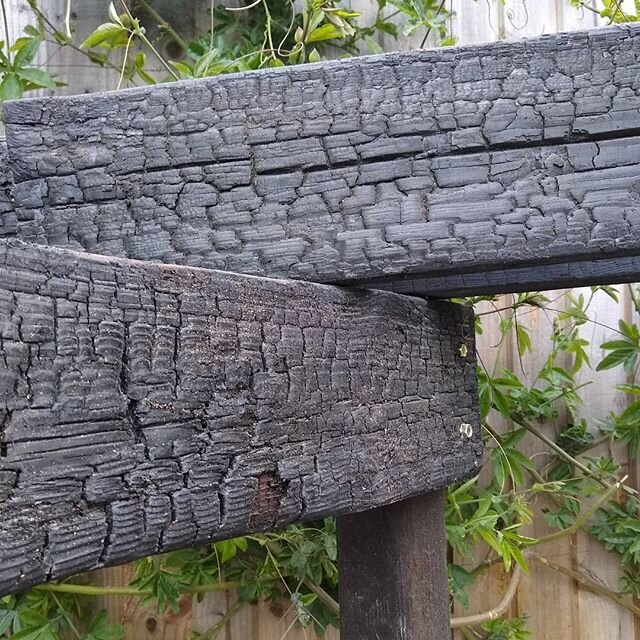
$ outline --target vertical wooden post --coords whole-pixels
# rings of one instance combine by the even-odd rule
[[[446,640],[450,638],[448,584],[446,565],[446,541],[444,527],[444,491],[439,491],[366,512],[338,517],[338,547],[340,576],[341,640]]]

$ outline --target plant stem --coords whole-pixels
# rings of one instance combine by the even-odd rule
[[[136,0],[140,5],[158,24],[161,28],[171,35],[171,36],[184,52],[188,52],[188,46],[186,42],[171,25],[168,21],[163,18],[146,0]]]
[[[433,28],[433,24],[431,24],[428,28],[423,39],[421,43],[420,48],[424,47],[429,36]],[[447,0],[442,0],[442,1],[438,8],[434,17],[434,19],[438,17],[442,11],[445,5],[446,1]]]
[[[584,527],[588,520],[597,510],[621,485],[627,479],[625,478],[605,492],[598,500],[571,525],[566,528],[535,540],[535,541],[528,546],[535,546],[549,542],[577,532]],[[480,563],[469,573],[476,575],[484,571],[494,565],[502,561],[502,556],[496,556],[493,558]],[[529,470],[529,472],[535,480],[541,484],[545,483],[544,478],[534,469]],[[556,504],[560,504],[557,498],[552,494],[548,494],[550,499],[554,501]],[[592,535],[588,530],[584,530],[587,534]],[[602,545],[602,541],[594,538],[598,542]]]
[[[76,45],[72,42],[67,40],[62,45],[60,41],[56,40],[56,36],[60,38],[65,35],[61,33],[46,15],[38,8],[34,5],[30,4],[30,7],[40,25],[42,25],[42,30],[45,31],[44,26],[45,24],[49,29],[49,35],[53,36],[53,40],[46,39],[46,42],[62,47],[64,46],[69,47],[76,52],[81,54],[91,61],[92,61],[90,53]],[[116,71],[120,72],[120,67],[119,67],[108,60],[101,64]],[[0,0],[0,3],[4,3],[5,0]]]
[[[175,72],[159,53],[141,29],[132,29],[132,33],[135,33],[150,50],[166,70],[173,78],[175,80],[180,80],[179,76]],[[130,20],[135,24],[135,19],[124,0],[120,0]]]
[[[265,41],[271,51],[274,49],[272,31],[272,19],[271,14],[269,10],[267,0],[261,0],[264,8],[266,20],[265,31]],[[263,45],[263,49],[265,48]]]
[[[65,34],[59,31],[56,27],[46,15],[39,9],[35,3],[30,1],[29,5],[34,15],[39,22],[39,25],[46,24],[51,31],[51,35],[59,37],[61,40],[65,40],[65,44],[67,44],[67,40]],[[56,44],[60,44],[58,41]]]
[[[318,597],[334,614],[339,615],[340,611],[339,603],[319,585],[309,577],[305,577],[302,582],[307,588],[318,596]],[[282,550],[279,544],[272,540],[266,543],[266,548],[273,557],[272,559],[278,557]],[[284,581],[281,575],[281,579]]]
[[[246,604],[246,602],[238,601],[222,616],[222,618],[206,631],[198,636],[199,640],[215,640],[227,624]]]
[[[517,414],[513,413],[510,417],[512,421],[518,424],[534,435],[543,442],[550,448],[560,457],[573,466],[579,469],[586,475],[594,479],[605,488],[609,489],[613,486],[604,480],[597,474],[583,464],[568,453],[552,440]]]
[[[41,591],[60,593],[64,593],[89,596],[126,596],[143,597],[151,594],[151,589],[138,589],[134,587],[101,587],[90,585],[83,585],[68,583],[47,583],[34,588]],[[184,593],[193,594],[235,590],[243,585],[239,582],[221,582],[202,585],[188,586],[183,588]]]
[[[71,23],[71,0],[67,0],[65,15],[64,23],[66,31],[66,35],[69,40],[73,39],[72,38]]]
[[[155,56],[167,71],[173,78],[175,80],[180,80],[179,76],[175,72],[155,48],[149,39],[143,34],[140,33],[138,34],[141,39],[151,50]]]
[[[185,591],[188,593],[197,594],[203,594],[213,592],[228,591],[240,588],[244,584],[236,581],[230,581],[228,582],[221,582],[186,587]]]
[[[509,585],[502,599],[498,605],[491,610],[469,616],[451,618],[450,627],[456,629],[461,627],[476,626],[482,623],[496,619],[502,616],[507,610],[516,594],[522,575],[522,571],[520,567],[516,566],[513,571]]]
[[[338,602],[328,593],[324,589],[309,578],[305,578],[302,583],[311,591],[317,595],[319,600],[333,613],[338,616],[340,615],[340,607]]]
[[[12,64],[12,60],[10,48],[10,38],[6,7],[6,0],[0,0],[0,7],[2,11],[6,43],[7,59],[10,65]]]
[[[463,635],[466,640],[476,640],[476,638],[468,627],[461,626],[458,629],[462,635]]]
[[[628,284],[627,287],[629,293],[636,312],[636,314],[640,314],[640,301],[638,297],[634,291],[633,285]]]
[[[607,434],[595,439],[591,442],[582,448],[577,452],[573,455],[582,455],[594,448],[595,448],[612,440],[612,435]],[[544,470],[547,475],[556,469],[559,465],[560,461],[556,460],[545,466]]]
[[[55,40],[51,39],[47,39],[46,42],[56,45],[60,47],[68,47],[77,52],[83,55],[90,61],[97,66],[102,66],[107,67],[111,69],[120,73],[121,67],[114,64],[108,60],[98,63],[92,60],[91,55],[86,51],[77,46],[70,42],[67,42],[63,44]]]
[[[74,624],[68,612],[62,605],[55,593],[51,593],[52,597],[56,604],[60,613],[67,623],[77,639],[80,640],[81,636]]]
[[[117,88],[120,89],[125,75],[126,68],[129,52],[131,45],[132,40],[135,34],[136,33],[132,31],[127,42],[123,58],[122,67]]]
[[[211,0],[211,34],[209,38],[209,49],[213,49],[213,34],[216,28],[216,0]]]
[[[571,578],[593,593],[603,596],[614,602],[633,614],[636,618],[640,618],[640,608],[630,602],[621,594],[611,590],[586,576],[578,571],[574,571],[536,554],[527,552],[525,555],[527,559],[532,560],[568,577]],[[451,626],[458,629],[457,625],[463,625],[466,618],[452,618],[451,622]],[[501,606],[499,606],[484,614],[478,614],[478,616],[485,616],[489,613],[493,612]],[[467,624],[478,624],[487,620],[483,619],[476,622],[472,621]],[[475,616],[467,616],[466,620],[472,620]],[[466,638],[470,637],[460,629]],[[509,587],[513,583],[513,576]],[[508,595],[509,589],[505,595]]]
[[[546,558],[533,554],[528,554],[529,558],[562,574],[573,579],[586,588],[594,593],[606,597],[632,613],[635,617],[640,618],[640,608],[630,602],[621,594],[611,590],[596,582],[590,579],[581,573],[570,569],[556,563]]]
[[[600,11],[596,8],[593,7],[589,4],[585,0],[581,0],[580,3],[580,8],[588,10],[600,16]]]
[[[580,515],[572,525],[564,529],[536,539],[530,546],[538,546],[558,539],[567,535],[571,535],[581,529],[593,515],[607,500],[611,498],[613,494],[621,488],[622,484],[626,479],[626,476],[624,479],[612,486],[605,492],[592,504],[590,508]]]

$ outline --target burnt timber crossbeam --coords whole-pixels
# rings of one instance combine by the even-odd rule
[[[640,161],[640,25],[635,24],[506,43],[384,55],[232,75],[96,95],[19,101],[5,105],[6,129],[15,181],[19,233],[23,239],[100,253],[246,273],[336,283],[355,283],[439,296],[555,286],[561,273],[562,286],[634,279],[640,250],[640,201],[637,166]]]
[[[430,302],[386,292],[355,290],[101,257],[13,241],[0,242],[0,413],[4,456],[0,457],[0,593],[20,590],[39,582],[164,551],[332,515],[362,511],[444,487],[478,472],[481,451],[477,410],[471,314],[465,307],[443,302]],[[473,427],[474,438],[460,436],[462,423]]]
[[[475,472],[480,454],[469,317],[462,308],[400,296],[323,286],[315,283],[367,286],[417,295],[446,296],[630,281],[640,274],[640,25],[630,25],[511,43],[370,57],[87,96],[19,101],[5,105],[8,159],[0,176],[0,376],[0,589],[9,592],[45,580],[143,555],[325,515],[338,514],[344,640],[439,640],[447,634],[447,608],[441,487]],[[382,594],[371,579],[393,583]]]

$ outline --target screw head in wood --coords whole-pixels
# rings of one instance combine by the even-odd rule
[[[459,428],[459,431],[463,439],[470,439],[473,435],[473,426],[467,423],[462,423]]]

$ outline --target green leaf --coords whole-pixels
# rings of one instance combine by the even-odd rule
[[[517,324],[516,329],[516,336],[518,347],[518,351],[520,356],[524,355],[526,351],[531,352],[532,347],[531,340],[529,333],[526,328],[521,325],[522,324]]]
[[[108,15],[112,22],[121,26],[124,26],[120,17],[118,14],[113,2],[111,2],[108,9]]]
[[[41,625],[34,627],[32,626],[22,630],[11,636],[11,640],[59,640],[59,637],[53,628],[52,624],[43,618],[43,622]]]
[[[23,85],[16,73],[6,73],[0,82],[0,101],[18,99],[22,97],[24,90]]]
[[[101,610],[93,619],[90,624],[88,634],[81,640],[123,640],[124,636],[124,629],[119,625],[115,625],[107,623],[107,614],[106,610]]]
[[[51,75],[41,69],[33,68],[24,68],[17,72],[19,77],[23,80],[39,87],[48,88],[56,87],[58,83],[56,81]]]
[[[225,540],[215,543],[215,547],[220,557],[221,563],[226,563],[233,559],[237,555],[238,551],[246,551],[248,547],[246,538],[234,538],[236,539]]]
[[[340,7],[328,7],[323,9],[324,12],[329,13],[333,13],[338,16],[347,19],[351,19],[360,17],[361,13],[357,11],[351,11],[339,8]]]
[[[311,15],[306,30],[309,32],[313,32],[317,28],[318,28],[324,19],[326,15],[321,11],[314,11]]]
[[[40,30],[39,30],[33,25],[26,25],[24,29],[25,34],[33,38],[36,38],[42,40],[44,39],[43,34]]]
[[[310,33],[305,40],[306,43],[326,41],[327,40],[343,38],[345,32],[332,24],[326,23],[321,26]]]
[[[615,340],[609,341],[602,343],[601,348],[608,350],[620,350],[633,352],[634,346],[627,340],[619,339],[621,340]]]
[[[469,599],[465,589],[475,582],[475,577],[460,565],[454,564],[448,564],[449,584],[449,589],[454,598],[458,600],[466,609],[469,605]]]
[[[326,535],[324,538],[324,547],[326,551],[327,555],[331,561],[335,562],[337,559],[337,541],[335,535]]]
[[[596,371],[601,371],[613,368],[620,365],[624,363],[629,356],[629,354],[624,352],[620,350],[616,350],[604,357],[596,367]]]
[[[300,602],[301,602],[303,606],[308,607],[316,601],[318,597],[315,593],[311,593],[307,594],[303,594],[299,596]]]
[[[514,560],[524,571],[528,571],[528,564],[520,548],[515,545],[510,545],[510,552]]]
[[[492,388],[492,403],[495,409],[499,411],[504,417],[508,418],[510,415],[510,404],[508,398],[494,385]]]
[[[26,37],[22,37],[17,40],[11,48],[11,50],[17,52],[14,61],[14,69],[17,70],[32,63],[42,42],[40,38]]]
[[[123,36],[128,37],[128,32],[121,24],[105,23],[95,29],[93,33],[80,45],[80,48],[88,48],[103,45],[109,41]]]
[[[182,594],[183,580],[183,576],[169,572],[162,568],[156,569],[152,567],[151,573],[135,580],[131,584],[141,590],[151,589],[151,594],[143,598],[143,602],[148,603],[155,601],[157,611],[162,612],[168,607],[176,614],[179,610],[179,600]]]
[[[179,73],[183,78],[193,78],[193,68],[186,63],[174,61],[170,61],[170,63]]]
[[[19,625],[19,621],[17,612],[15,608],[16,602],[14,597],[0,599],[0,636],[2,636],[12,627],[15,631]]]
[[[506,433],[502,434],[502,438],[501,442],[504,448],[511,448],[516,446],[523,438],[526,434],[527,430],[523,428],[519,428]]]
[[[616,389],[628,394],[639,396],[640,394],[640,385],[634,384],[622,384],[615,386]]]
[[[640,337],[640,333],[638,329],[635,325],[630,325],[623,320],[619,319],[619,328],[622,333],[629,338],[629,340],[637,345]]]
[[[315,47],[310,53],[308,57],[309,62],[316,63],[314,62],[318,62],[322,59],[319,53]]]
[[[527,640],[533,636],[531,632],[527,630],[525,626],[526,622],[524,618],[514,618],[510,619],[498,619],[483,623],[480,628],[488,634],[484,636],[485,640]]]
[[[155,85],[156,83],[156,79],[143,69],[139,69],[138,68],[137,73],[144,82],[149,85]]]

